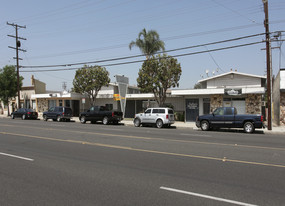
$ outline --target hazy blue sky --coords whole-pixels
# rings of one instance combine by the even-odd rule
[[[22,42],[22,49],[28,50],[24,53],[20,52],[20,57],[24,59],[19,63],[26,66],[41,65],[68,64],[72,63],[93,61],[140,54],[139,49],[135,48],[129,50],[128,46],[131,41],[136,39],[138,34],[143,28],[156,30],[164,41],[167,50],[212,42],[265,32],[263,23],[264,15],[262,0],[135,0],[51,0],[47,1],[31,0],[24,1],[16,0],[1,0],[0,15],[0,68],[8,64],[15,64],[15,51],[7,47],[15,45],[15,40],[6,35],[15,35],[15,29],[11,26],[6,25],[6,21],[22,25],[26,25],[26,29],[19,29],[19,36],[28,39]],[[265,43],[215,52],[178,57],[182,67],[182,73],[179,89],[192,88],[202,75],[206,77],[205,71],[209,70],[209,77],[219,67],[219,74],[227,72],[232,68],[245,73],[260,75],[264,75],[266,67],[265,51],[260,49],[265,48]],[[31,75],[47,84],[48,90],[61,90],[62,82],[66,82],[69,90],[72,86],[75,70],[69,71],[43,72],[24,72],[42,70],[35,67],[34,69],[22,68],[19,73],[25,78],[24,85],[29,86]],[[269,0],[269,9],[270,31],[285,30],[285,0]],[[115,81],[113,76],[118,73],[130,77],[130,84],[134,85],[142,63],[114,66],[105,66],[110,73],[111,80]],[[260,41],[264,40],[264,35],[237,41],[168,53],[170,55],[174,55],[208,50]],[[272,53],[273,57],[273,73],[277,74],[279,67],[279,50],[275,49]],[[145,59],[141,58],[102,63],[100,65]],[[281,57],[283,67],[285,67],[285,56],[283,51]],[[277,46],[276,42],[271,46]]]

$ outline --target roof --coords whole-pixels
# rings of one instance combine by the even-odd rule
[[[264,79],[266,79],[266,76],[253,75],[251,74],[242,73],[235,71],[232,71],[225,73],[211,77],[204,79],[198,81],[198,83],[204,82],[209,80],[217,78],[231,74],[236,74],[246,76],[257,78]]]

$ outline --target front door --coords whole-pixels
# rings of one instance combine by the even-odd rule
[[[192,122],[196,121],[196,117],[199,116],[199,99],[186,99],[186,121],[188,122]]]

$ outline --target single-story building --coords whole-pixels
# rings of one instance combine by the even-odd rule
[[[272,101],[273,106],[272,110],[273,112],[272,117],[273,123],[279,126],[282,125],[284,126],[285,124],[285,68],[284,68],[282,69],[281,69],[274,80],[273,84]]]
[[[206,78],[198,81],[201,85],[201,89],[192,89],[172,90],[170,95],[182,98],[182,102],[184,102],[185,114],[185,121],[195,121],[197,116],[204,114],[208,114],[218,107],[223,107],[221,106],[230,107],[236,107],[239,114],[262,114],[263,97],[265,90],[266,76],[261,76],[248,74],[232,71],[226,73]]]

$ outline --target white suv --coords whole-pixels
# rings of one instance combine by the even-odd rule
[[[141,125],[151,124],[155,124],[157,128],[162,128],[164,124],[165,125],[169,126],[175,122],[174,115],[174,111],[170,108],[149,108],[143,113],[136,114],[134,120],[134,125],[135,127],[139,127]]]

